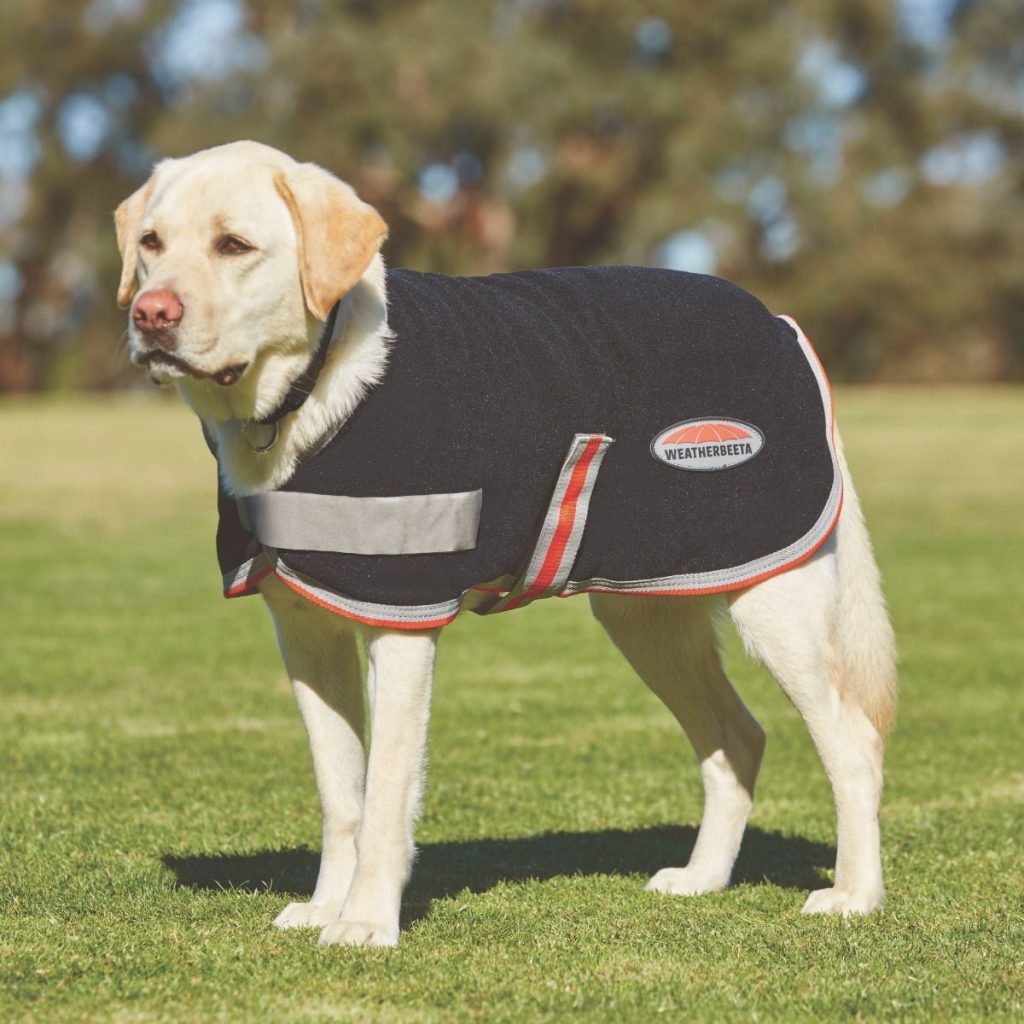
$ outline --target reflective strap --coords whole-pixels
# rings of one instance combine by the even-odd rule
[[[301,492],[267,492],[239,499],[238,504],[242,524],[262,544],[275,549],[330,552],[363,555],[401,555],[465,551],[475,548],[482,500],[482,490],[453,493],[376,497],[333,496]]]
[[[508,594],[494,600],[490,607],[475,607],[476,612],[487,613],[508,610],[524,605],[538,598],[560,593],[564,588],[576,558],[584,531],[590,500],[603,457],[613,439],[604,435],[590,434],[576,434],[562,468],[530,561],[525,572]]]

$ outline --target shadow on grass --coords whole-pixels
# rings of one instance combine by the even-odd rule
[[[482,893],[499,883],[539,880],[576,875],[650,875],[662,867],[686,864],[697,834],[693,827],[663,826],[636,830],[611,830],[571,833],[562,832],[512,839],[489,839],[425,844],[420,846],[412,878],[403,900],[403,925],[424,917],[432,900],[448,898],[464,890]],[[177,887],[204,890],[274,891],[306,898],[314,891],[320,853],[304,847],[239,855],[164,856],[163,863],[175,873]],[[747,830],[733,876],[734,883],[766,882],[786,888],[812,889],[823,885],[823,870],[834,865],[835,848],[830,845],[753,828]]]

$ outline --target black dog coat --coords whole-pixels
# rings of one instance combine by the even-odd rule
[[[252,593],[271,571],[294,591],[336,613],[373,624],[412,629],[444,625],[466,606],[482,612],[515,607],[542,596],[598,591],[678,595],[736,590],[790,568],[810,556],[833,531],[842,499],[827,380],[810,344],[792,321],[773,316],[755,298],[719,278],[629,266],[555,269],[463,279],[398,270],[387,273],[388,322],[394,333],[385,374],[333,438],[303,461],[280,491],[234,502],[221,489],[218,552],[227,597]]]

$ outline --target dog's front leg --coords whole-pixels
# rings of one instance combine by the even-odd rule
[[[356,862],[356,838],[362,815],[365,766],[363,689],[355,631],[331,615],[293,597],[280,584],[263,586],[277,627],[279,644],[308,736],[322,816],[322,853],[315,891],[309,901],[289,903],[273,922],[278,928],[323,927],[337,919],[351,884]]]
[[[392,946],[398,943],[401,894],[410,874],[413,857],[413,832],[422,791],[434,661],[438,631],[406,632],[372,630],[367,633],[371,711],[371,734],[363,817],[356,841],[357,863],[352,884],[338,920],[322,929],[320,944]]]

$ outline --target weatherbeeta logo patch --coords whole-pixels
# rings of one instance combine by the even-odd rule
[[[684,421],[669,427],[652,440],[650,449],[653,456],[673,468],[695,471],[717,471],[739,465],[755,457],[764,446],[765,438],[759,429],[747,423],[730,419],[707,418]]]

